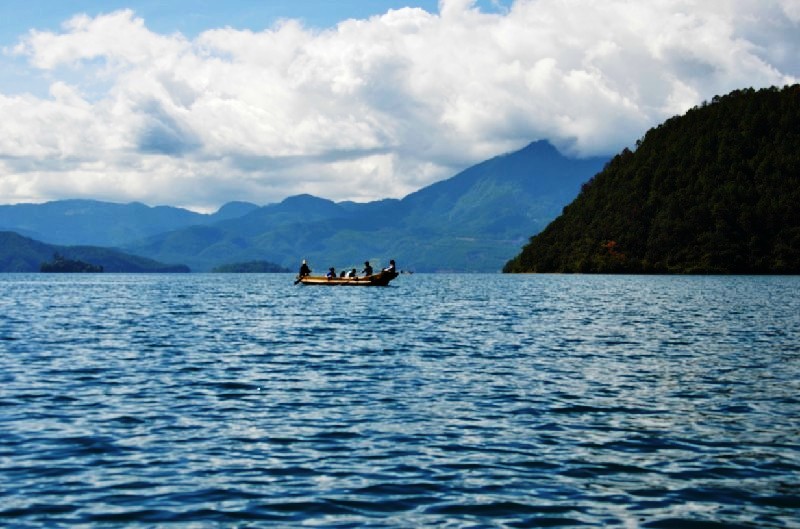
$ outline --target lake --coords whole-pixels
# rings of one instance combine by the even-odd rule
[[[290,527],[644,527],[661,528],[800,527],[800,277],[493,275],[401,275],[388,288],[293,287],[293,275],[27,275],[5,274],[0,275],[0,525],[14,527],[59,526]]]

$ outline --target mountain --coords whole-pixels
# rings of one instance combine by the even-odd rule
[[[163,261],[187,263],[193,270],[204,271],[224,263],[266,259],[292,269],[305,257],[318,269],[359,267],[367,258],[379,265],[394,257],[403,268],[421,271],[498,271],[509,256],[517,252],[530,234],[544,228],[579,191],[581,185],[604,166],[606,158],[572,159],[562,156],[550,143],[534,142],[520,151],[496,157],[472,167],[447,180],[434,184],[400,199],[389,199],[362,204],[350,202],[337,203],[308,195],[291,196],[282,202],[255,209],[240,217],[164,233],[124,246],[129,251]]]
[[[188,266],[180,265],[166,265],[150,259],[140,257],[109,249],[89,246],[61,246],[48,244],[25,237],[13,232],[0,231],[0,272],[39,272],[42,264],[52,261],[56,255],[68,259],[101,266],[105,272],[126,272],[133,273],[156,272],[160,273],[175,272],[189,272]]]
[[[119,246],[160,233],[195,225],[205,225],[244,215],[257,208],[256,205],[243,202],[233,202],[225,205],[212,215],[204,215],[180,208],[165,206],[150,207],[140,203],[120,204],[88,200],[63,200],[40,204],[0,205],[0,230],[12,231],[52,244],[110,246]]]
[[[550,144],[540,140],[523,149],[482,162],[446,180],[434,184],[400,199],[386,199],[368,203],[336,202],[308,195],[292,196],[279,203],[259,207],[242,201],[227,204],[214,214],[206,215],[168,206],[149,207],[140,203],[117,204],[86,200],[67,200],[38,204],[0,205],[0,228],[52,244],[110,246],[162,262],[186,263],[195,271],[207,271],[224,264],[267,260],[294,270],[299,260],[306,257],[317,269],[358,267],[368,259],[379,265],[394,257],[403,268],[421,271],[498,271],[511,254],[517,253],[530,235],[544,228],[579,191],[581,184],[602,168],[607,159],[595,158],[581,160],[564,157]]]
[[[532,238],[520,254],[505,265],[506,272],[736,273],[800,273],[800,84],[781,89],[739,90],[712,100],[647,132],[633,153],[627,149],[615,157],[604,170],[584,186],[578,197],[543,231]]]
[[[240,217],[245,215],[258,208],[258,206],[251,203],[239,201],[234,201],[225,204],[214,214],[206,216],[208,222],[215,222]]]

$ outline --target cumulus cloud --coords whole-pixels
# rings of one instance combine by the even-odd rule
[[[637,4],[624,0],[516,0],[507,10],[484,14],[472,0],[441,0],[438,14],[407,7],[320,31],[290,19],[259,32],[226,28],[211,29],[193,38],[155,33],[133,11],[123,10],[91,18],[81,14],[67,21],[59,33],[32,30],[10,51],[52,80],[48,97],[0,94],[0,203],[80,196],[211,208],[238,198],[266,204],[303,191],[337,200],[364,200],[401,196],[481,160],[545,138],[571,156],[610,154],[634,143],[650,127],[711,97],[737,88],[792,84],[800,77],[800,12],[793,0],[661,0]]]

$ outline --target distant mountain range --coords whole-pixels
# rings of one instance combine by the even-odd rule
[[[648,131],[633,153],[626,149],[607,165],[553,223],[535,237],[504,269],[509,272],[562,272],[800,274],[800,84],[781,89],[739,90],[711,101]]]
[[[367,203],[336,202],[307,195],[290,197],[280,203],[263,206],[239,202],[227,204],[210,216],[170,206],[150,207],[140,204],[119,204],[82,200],[66,200],[37,205],[0,206],[0,228],[52,244],[108,246],[164,263],[186,263],[193,271],[207,271],[223,265],[265,260],[294,270],[303,257],[317,270],[357,267],[367,259],[379,266],[394,257],[400,268],[418,271],[499,271],[503,264],[520,249],[530,235],[543,229],[579,193],[580,187],[605,165],[607,158],[575,159],[564,157],[550,144],[541,140],[522,149],[478,164],[447,180],[441,181],[400,199],[389,199]]]
[[[204,215],[181,208],[166,206],[150,207],[140,203],[119,204],[90,200],[71,199],[38,204],[0,205],[0,230],[13,231],[30,238],[57,245],[85,245],[119,247],[141,239],[161,233],[195,225],[207,225],[227,219],[239,217],[259,207],[254,204],[239,202],[228,203],[212,215]]]
[[[57,254],[93,265],[100,266],[106,272],[149,273],[171,273],[190,272],[189,268],[184,265],[167,265],[150,259],[132,255],[119,251],[107,248],[88,246],[73,246],[51,245],[25,237],[14,232],[0,231],[0,272],[39,272],[42,264],[52,261]]]

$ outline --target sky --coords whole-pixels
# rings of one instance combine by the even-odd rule
[[[367,201],[405,195],[491,157],[522,148],[532,141],[548,140],[569,157],[610,156],[634,144],[650,128],[705,101],[739,88],[793,85],[800,80],[800,0],[268,0],[3,0],[0,4],[0,205],[77,198],[178,206],[209,212],[234,199],[266,205],[303,192],[334,200]]]

